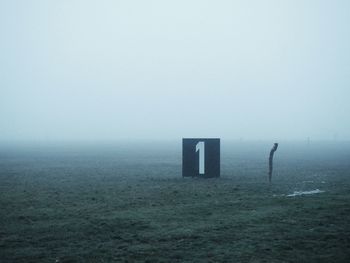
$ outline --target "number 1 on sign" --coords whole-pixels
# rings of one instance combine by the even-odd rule
[[[196,146],[196,152],[199,152],[199,174],[205,174],[205,142],[201,141],[203,142],[198,142]]]

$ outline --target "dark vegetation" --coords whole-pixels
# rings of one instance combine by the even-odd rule
[[[17,146],[3,145],[0,154],[0,262],[254,262],[350,262],[350,145],[325,143],[311,144],[282,142],[274,159],[274,179],[271,185],[266,180],[268,165],[266,158],[271,147],[271,143],[233,143],[222,141],[222,177],[217,179],[181,178],[181,143],[86,144],[41,146],[25,145]],[[326,191],[320,194],[289,197],[285,195],[298,191],[315,189]]]

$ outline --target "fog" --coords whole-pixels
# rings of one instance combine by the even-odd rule
[[[114,1],[85,1],[68,0],[18,1],[0,1],[0,141],[25,140],[103,140],[126,139],[178,139],[184,137],[218,137],[226,139],[261,140],[303,140],[307,138],[318,140],[350,140],[350,123],[348,115],[350,111],[350,1],[275,0],[257,1],[189,1],[142,0]]]

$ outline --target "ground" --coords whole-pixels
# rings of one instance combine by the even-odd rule
[[[0,262],[208,262],[350,262],[350,144],[337,142],[327,143],[281,142],[275,156],[275,164],[272,184],[267,183],[268,155],[273,142],[222,142],[222,177],[215,179],[181,178],[181,142],[144,142],[25,144],[4,144],[0,151]],[[316,190],[326,191],[315,195],[287,196],[295,191]]]

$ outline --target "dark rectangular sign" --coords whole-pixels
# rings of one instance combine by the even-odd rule
[[[182,173],[183,177],[201,177],[205,178],[218,177],[220,176],[220,139],[216,138],[184,138],[183,141]]]

